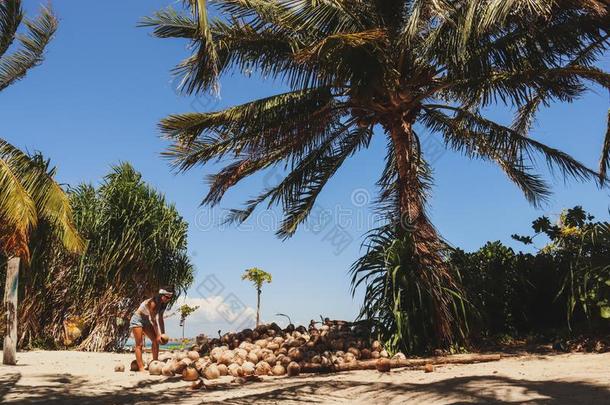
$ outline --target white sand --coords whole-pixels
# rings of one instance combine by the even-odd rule
[[[0,366],[0,403],[89,404],[175,403],[180,404],[214,403],[235,404],[315,403],[322,404],[345,403],[382,404],[423,403],[427,405],[438,404],[508,402],[521,403],[584,404],[590,405],[610,404],[610,354],[569,354],[546,356],[523,356],[490,363],[436,367],[435,372],[427,374],[419,370],[394,370],[386,375],[373,371],[364,371],[292,378],[264,378],[263,382],[240,385],[231,384],[228,376],[214,382],[216,390],[189,390],[190,384],[179,379],[129,372],[115,374],[113,370],[115,363],[124,363],[127,369],[133,357],[127,354],[35,351],[18,354],[19,364],[13,367]]]

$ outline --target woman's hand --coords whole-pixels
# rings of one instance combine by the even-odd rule
[[[157,334],[155,340],[158,344],[161,344],[162,338],[161,339],[161,334]]]

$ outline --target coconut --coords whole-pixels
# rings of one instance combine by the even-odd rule
[[[272,374],[275,376],[281,376],[285,374],[286,372],[286,370],[282,365],[278,364],[272,368]]]
[[[167,362],[173,359],[174,356],[172,354],[168,353],[163,353],[159,355],[159,361],[163,362]]]
[[[160,339],[160,343],[164,345],[168,343],[169,341],[169,336],[166,334],[161,334]]]
[[[248,361],[243,363],[242,367],[244,375],[248,376],[249,375],[253,375],[255,372],[255,364],[251,362]]]
[[[372,359],[376,359],[380,358],[380,353],[377,351],[372,351],[370,356]]]
[[[154,360],[149,364],[148,368],[150,375],[161,375],[163,366],[164,365],[161,361]]]
[[[391,363],[389,359],[385,358],[381,358],[379,359],[378,359],[375,365],[376,365],[376,369],[380,372],[389,372],[391,368]]]
[[[204,373],[204,377],[209,380],[211,380],[219,378],[221,374],[219,369],[216,364],[210,364],[209,366],[205,368]]]
[[[271,366],[275,365],[277,361],[277,360],[276,356],[272,353],[270,353],[265,356],[263,360]]]
[[[298,376],[300,373],[301,369],[298,363],[297,363],[293,361],[293,362],[290,363],[286,369],[287,371],[288,376]]]
[[[243,359],[243,358],[236,356],[235,356],[233,360],[233,363],[235,363],[241,366],[246,360]]]
[[[322,367],[330,367],[332,363],[332,361],[327,357],[321,357],[321,361],[320,363]]]
[[[229,364],[228,369],[229,373],[234,377],[242,377],[244,374],[242,367],[234,363],[230,365]]]
[[[265,351],[261,350],[257,352],[258,359],[257,363],[259,361],[264,361],[265,357],[270,353],[265,349]]]
[[[316,355],[312,357],[311,360],[312,363],[319,364],[321,363],[321,357],[320,355]]]
[[[356,358],[353,353],[349,352],[347,353],[345,353],[344,357],[343,355],[343,360],[346,362],[352,362],[356,360]]]
[[[219,369],[220,376],[224,376],[228,375],[228,367],[224,364],[219,364],[218,366],[217,364],[218,371]]]
[[[187,357],[180,361],[183,363],[187,366],[189,366],[194,363],[192,360]]]
[[[370,359],[371,357],[371,351],[368,349],[365,348],[360,351],[360,358],[364,360]]]
[[[378,351],[379,353],[382,349],[383,350],[382,344],[377,340],[376,340],[371,344],[371,349],[374,351]]]
[[[130,365],[130,371],[139,371],[139,367],[137,361],[135,360],[133,360]]]
[[[302,358],[302,353],[298,348],[294,347],[288,351],[288,356],[295,361],[300,361]]]
[[[125,370],[125,366],[122,364],[117,364],[116,366],[115,364],[114,371],[117,372],[124,372]]]
[[[266,348],[268,343],[269,342],[265,339],[260,339],[256,341],[255,344],[257,346],[260,348]]]
[[[261,361],[255,365],[255,374],[259,376],[264,375],[269,375],[271,372],[271,367],[268,362],[263,361]]]
[[[235,353],[231,350],[227,350],[221,354],[217,362],[221,364],[229,365],[233,362],[234,354]]]
[[[282,347],[278,349],[275,353],[276,355],[281,354],[286,355],[288,353],[288,349],[286,347]]]
[[[273,342],[269,342],[267,346],[267,349],[274,351],[278,350],[280,348],[280,344]]]
[[[175,361],[172,365],[172,369],[175,374],[181,374],[188,365],[183,361]]]
[[[220,347],[217,347],[211,350],[213,351],[210,352],[210,356],[212,360],[212,361],[217,362],[219,359],[224,350]]]
[[[183,370],[182,375],[182,379],[185,381],[195,381],[199,379],[199,374],[195,368],[193,367],[187,367]]]
[[[388,352],[386,350],[382,350],[381,352],[380,350],[380,357],[384,358],[388,358],[389,356]]]
[[[393,360],[406,360],[406,356],[403,353],[399,352],[392,357]]]
[[[359,349],[353,346],[348,349],[348,352],[353,354],[356,359],[360,358],[360,354],[361,354]]]
[[[164,364],[161,370],[161,374],[168,377],[174,375],[173,369],[171,364]]]
[[[248,351],[244,349],[240,348],[239,348],[235,350],[234,351],[235,356],[239,357],[245,360],[246,358],[247,360]]]
[[[426,364],[424,367],[425,374],[426,373],[430,373],[434,371],[434,366],[431,364]]]
[[[258,362],[258,351],[252,350],[254,351],[249,352],[247,356],[246,360],[255,364]]]
[[[181,361],[186,358],[187,358],[187,356],[186,352],[178,352],[177,354],[176,352],[175,358],[176,360]]]
[[[199,353],[196,351],[190,351],[187,353],[187,357],[194,362],[198,360],[200,357]]]
[[[200,375],[203,375],[203,373],[206,367],[212,363],[208,360],[202,359],[200,359],[195,362],[194,361],[194,366],[197,371],[198,371]]]

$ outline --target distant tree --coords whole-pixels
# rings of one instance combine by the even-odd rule
[[[180,325],[182,328],[182,338],[184,342],[185,334],[185,322],[187,318],[199,308],[199,306],[192,306],[192,307],[186,304],[184,304],[179,308],[180,316]]]
[[[246,280],[251,281],[254,285],[257,291],[257,305],[256,322],[256,326],[258,326],[260,322],[260,298],[262,290],[262,286],[265,282],[271,284],[272,278],[271,274],[266,272],[261,269],[255,267],[246,270],[242,276],[242,280]]]

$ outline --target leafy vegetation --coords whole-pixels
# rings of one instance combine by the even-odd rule
[[[514,239],[532,245],[542,237],[548,242],[533,253],[516,252],[498,241],[487,243],[477,251],[468,253],[458,248],[448,249],[445,256],[454,274],[463,287],[462,295],[446,292],[454,296],[453,306],[454,316],[460,319],[465,327],[454,332],[466,342],[475,344],[499,337],[519,337],[535,334],[549,335],[554,338],[559,334],[602,334],[610,331],[610,227],[609,222],[594,222],[594,218],[578,206],[564,211],[554,224],[548,217],[541,217],[532,222],[533,236],[512,235]],[[435,309],[427,291],[419,288],[409,261],[410,241],[397,239],[393,234],[375,235],[370,240],[366,254],[352,267],[353,289],[365,286],[365,300],[359,317],[374,321],[374,335],[380,337],[391,351],[421,352],[432,351],[440,346],[428,332],[434,329],[431,313]]]
[[[58,244],[50,227],[44,226],[37,229],[31,242],[32,262],[20,283],[23,303],[18,315],[22,323],[20,343],[27,346],[44,341],[48,347],[64,343],[64,322],[77,318],[83,323],[82,337],[77,341],[79,349],[97,351],[121,348],[128,336],[128,319],[143,298],[152,296],[163,285],[173,285],[178,292],[185,290],[193,281],[193,268],[187,256],[187,224],[180,216],[174,207],[166,202],[164,197],[142,181],[141,175],[128,164],[124,163],[114,167],[98,188],[83,184],[69,191],[77,229],[88,241],[86,252],[81,256],[68,255]]]
[[[409,280],[400,286],[381,283],[368,289],[369,308],[390,299],[395,328],[408,333],[416,319],[400,319],[416,303],[399,297],[418,290],[432,320],[424,324],[426,335],[448,345],[466,328],[454,307],[462,287],[445,259],[446,246],[426,216],[426,202],[433,175],[421,146],[424,132],[468,158],[497,164],[535,206],[546,199],[551,190],[534,168],[539,159],[566,178],[585,180],[597,178],[603,183],[610,156],[610,131],[603,149],[599,175],[568,155],[530,137],[530,127],[539,108],[553,102],[572,102],[594,83],[608,89],[610,76],[594,65],[608,45],[607,24],[602,3],[539,0],[427,2],[423,1],[299,0],[213,0],[215,18],[209,18],[205,0],[185,1],[187,14],[166,8],[141,22],[161,38],[182,38],[191,41],[193,53],[175,67],[185,94],[216,92],[220,76],[237,72],[265,77],[289,87],[287,92],[222,110],[169,116],[160,123],[162,132],[172,143],[166,154],[178,170],[185,171],[202,164],[221,161],[228,164],[210,179],[210,190],[202,202],[212,205],[219,203],[226,191],[256,172],[280,165],[288,170],[280,184],[264,190],[241,209],[233,210],[233,221],[245,221],[259,205],[280,206],[286,216],[277,232],[280,237],[290,237],[308,216],[323,188],[344,162],[369,145],[375,131],[387,141],[386,167],[379,181],[378,207],[389,223],[371,236],[371,246],[391,234],[398,240],[376,250],[391,251],[392,262],[400,256],[400,267],[385,269],[394,279]],[[517,111],[513,124],[505,125],[485,117],[485,108],[504,103]],[[358,262],[358,279],[367,279],[365,272],[377,275],[384,257],[368,252],[379,257]]]
[[[549,241],[535,253],[517,253],[498,242],[488,243],[477,252],[467,253],[457,249],[451,254],[451,262],[461,273],[470,306],[469,312],[475,338],[488,336],[503,335],[517,336],[536,332],[567,330],[573,332],[601,333],[610,330],[610,322],[607,308],[610,297],[610,275],[608,267],[610,253],[609,222],[593,222],[594,218],[578,206],[564,211],[555,224],[547,217],[537,218],[532,225],[535,235],[526,238],[529,245],[542,236]],[[513,236],[520,241],[525,237]]]

